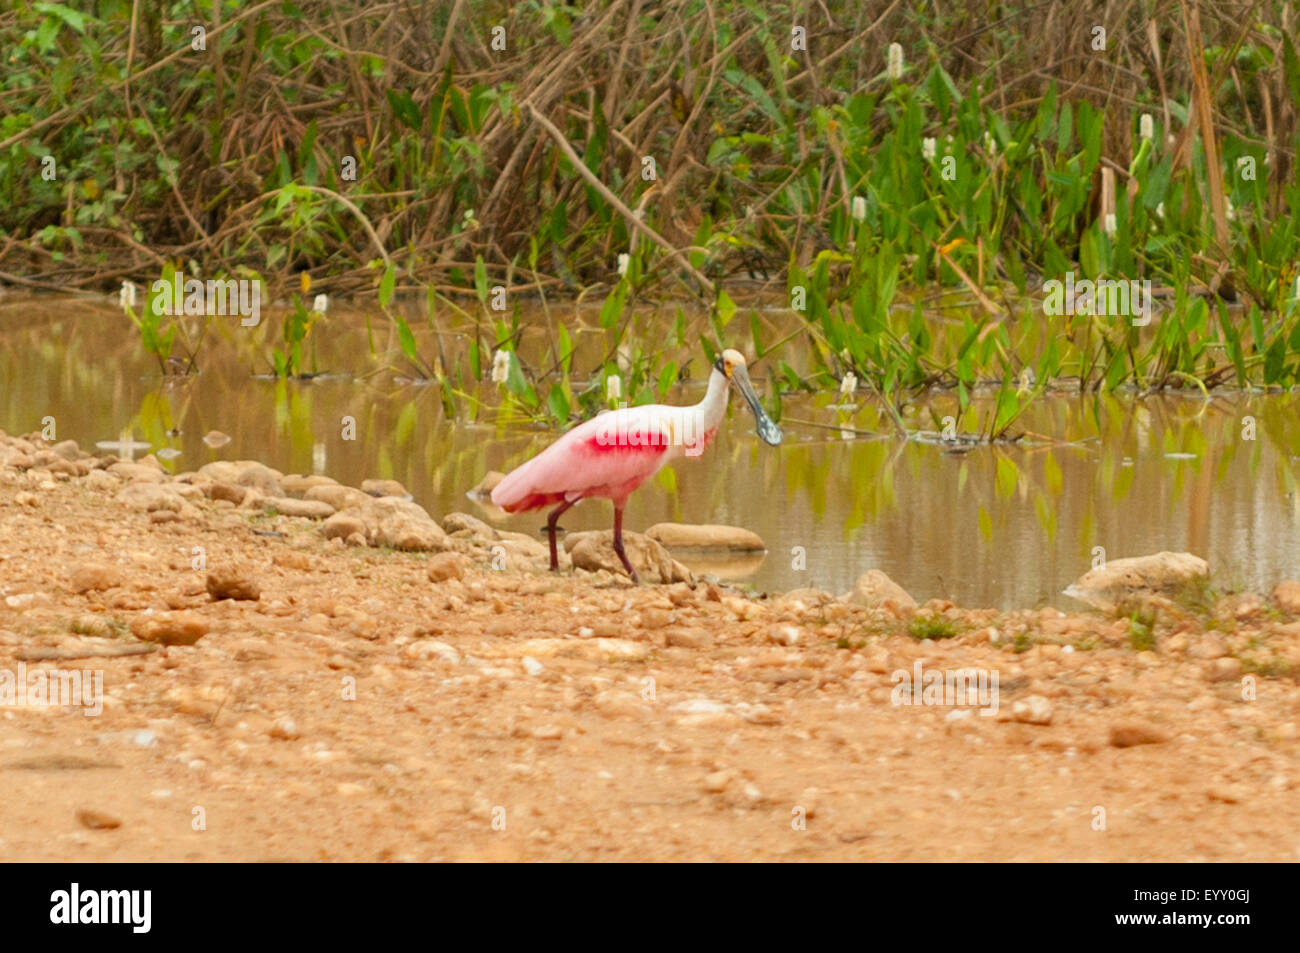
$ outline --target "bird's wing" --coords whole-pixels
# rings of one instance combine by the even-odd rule
[[[533,497],[575,497],[594,490],[622,486],[647,478],[659,469],[669,456],[672,447],[665,443],[633,443],[619,437],[620,414],[626,414],[628,410],[643,411],[647,408],[631,408],[602,415],[585,422],[567,433],[540,454],[509,473],[492,492],[492,502],[506,508]]]

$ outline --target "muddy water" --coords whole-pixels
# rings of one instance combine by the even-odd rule
[[[763,560],[700,567],[771,591],[810,585],[844,592],[865,569],[880,567],[920,599],[942,595],[963,604],[1006,607],[1070,603],[1058,593],[1102,552],[1111,557],[1184,549],[1206,556],[1222,586],[1265,588],[1300,571],[1297,394],[1230,394],[1201,398],[1102,399],[1046,398],[1021,420],[1034,437],[1021,445],[969,449],[898,439],[877,407],[861,395],[846,403],[831,393],[784,402],[786,443],[777,449],[759,443],[739,402],[714,447],[701,459],[680,461],[634,495],[626,512],[629,529],[665,520],[738,524],[760,533],[770,548]],[[367,477],[397,478],[435,517],[456,509],[491,516],[465,496],[487,470],[513,467],[549,443],[555,433],[499,411],[500,395],[490,382],[471,387],[453,419],[445,415],[436,387],[414,385],[385,323],[335,313],[313,331],[306,349],[324,375],[308,382],[267,380],[269,350],[278,341],[279,323],[269,318],[252,332],[227,319],[214,322],[200,351],[198,375],[164,378],[117,307],[95,301],[0,298],[0,428],[15,434],[40,429],[46,416],[55,417],[57,436],[89,447],[127,431],[137,440],[181,452],[164,463],[177,473],[216,459],[258,459],[286,472],[322,472],[354,485]],[[574,375],[598,366],[605,340],[592,312],[554,309],[579,341]],[[570,511],[562,522],[570,530],[608,527],[610,505],[593,500]],[[956,404],[943,395],[907,410],[909,427],[931,430]],[[672,403],[697,400],[706,368],[696,359],[693,381],[673,389]],[[467,338],[463,328],[439,335],[446,354],[462,354]],[[502,521],[507,528],[536,532],[544,517],[531,513]],[[230,435],[231,443],[214,451],[201,438],[213,429]],[[520,351],[542,347],[546,333],[528,337]],[[664,352],[678,361],[693,356],[689,345]],[[355,419],[355,439],[344,439],[345,418]],[[420,338],[422,353],[433,354],[432,335]],[[799,353],[780,356],[799,368]]]

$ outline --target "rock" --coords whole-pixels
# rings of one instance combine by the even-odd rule
[[[505,478],[505,474],[499,471],[488,471],[477,485],[466,494],[470,498],[476,500],[488,500],[492,491]]]
[[[1041,695],[1032,695],[1027,698],[1014,703],[1012,709],[1012,716],[1015,721],[1023,723],[1039,725],[1050,725],[1053,717],[1053,709],[1049,700]]]
[[[1252,790],[1244,785],[1232,783],[1216,785],[1210,788],[1206,792],[1208,799],[1227,804],[1235,804],[1250,799],[1252,795]]]
[[[422,507],[412,501],[391,497],[367,498],[367,503],[359,509],[358,514],[366,524],[368,541],[373,545],[411,551],[441,551],[448,547],[446,534]]]
[[[207,591],[214,601],[225,599],[256,601],[260,600],[260,586],[236,567],[219,567],[209,571],[206,578]]]
[[[708,648],[712,643],[712,636],[706,629],[691,627],[676,627],[668,629],[665,633],[665,643],[669,646],[696,649]]]
[[[161,483],[166,480],[166,476],[162,471],[139,462],[122,461],[111,465],[107,468],[107,472],[131,483]]]
[[[544,670],[544,666],[535,659],[530,656],[524,656],[521,661],[522,667],[529,676],[535,677],[541,674]]]
[[[872,608],[885,608],[895,612],[915,610],[917,606],[915,599],[881,570],[873,568],[861,575],[856,582],[853,591],[845,597],[843,601]]]
[[[256,490],[265,496],[272,497],[284,496],[283,491],[278,481],[278,474],[263,464],[253,461],[240,461],[237,465],[239,469],[234,482],[238,485]]]
[[[648,607],[640,611],[640,620],[642,628],[652,630],[661,629],[673,622],[674,618],[673,613],[661,608]]]
[[[430,581],[436,583],[463,578],[465,571],[463,558],[457,553],[445,552],[433,556],[429,561],[427,569],[427,575]]]
[[[316,486],[329,485],[338,485],[335,479],[322,475],[308,475],[290,474],[280,479],[280,485],[285,495],[297,498],[303,498],[308,491]]]
[[[685,524],[666,522],[652,525],[645,534],[669,549],[686,548],[721,549],[745,552],[767,550],[764,542],[758,535],[744,528],[711,524]]]
[[[100,492],[104,492],[117,489],[121,482],[102,469],[92,469],[85,478],[84,483],[88,489]]]
[[[1208,565],[1205,560],[1189,553],[1160,552],[1152,555],[1112,560],[1103,566],[1086,573],[1063,591],[1065,595],[1108,612],[1129,601],[1144,600],[1159,596],[1177,598],[1196,591],[1208,577]]]
[[[1214,682],[1235,680],[1241,677],[1243,669],[1241,661],[1233,657],[1219,657],[1210,662],[1205,671],[1205,677],[1210,681]]]
[[[212,482],[203,485],[204,495],[211,499],[228,501],[238,506],[243,502],[248,491],[245,487],[223,482]]]
[[[1294,580],[1284,580],[1276,585],[1272,592],[1272,598],[1276,606],[1284,612],[1294,615],[1300,615],[1300,581]]]
[[[131,624],[131,631],[139,639],[168,646],[184,646],[193,645],[209,632],[210,624],[201,614],[190,611],[174,611],[138,616]]]
[[[390,479],[367,479],[362,482],[360,489],[365,493],[373,497],[395,497],[410,499],[411,495],[400,482]]]
[[[325,520],[321,528],[321,532],[325,539],[346,539],[354,535],[362,536],[363,540],[367,529],[365,523],[355,511],[336,513]]]
[[[800,641],[801,631],[799,627],[788,624],[779,624],[771,627],[768,634],[769,640],[774,643],[786,646],[794,646]]]
[[[325,519],[335,514],[335,509],[327,503],[320,501],[302,500],[289,497],[272,497],[261,500],[262,510],[271,510],[288,517],[315,519]]]
[[[315,567],[311,557],[305,553],[291,550],[278,552],[272,557],[273,565],[305,572],[312,571]]]
[[[451,534],[464,531],[474,538],[486,541],[496,540],[497,536],[496,531],[484,521],[468,514],[453,512],[443,518],[442,527],[446,533]]]
[[[50,450],[53,454],[65,460],[74,461],[80,458],[82,454],[78,445],[75,440],[65,440],[53,445]]]
[[[421,639],[406,646],[403,650],[403,654],[412,659],[421,659],[434,658],[453,664],[459,664],[461,660],[461,654],[456,648],[447,643],[431,639]]]
[[[101,564],[84,564],[75,567],[69,571],[69,586],[73,592],[80,594],[90,591],[106,590],[122,585],[123,579],[121,572],[114,567]]]
[[[285,717],[277,720],[269,732],[270,737],[279,740],[297,740],[301,735],[296,725],[292,719]]]
[[[302,495],[305,500],[325,502],[334,507],[336,511],[341,511],[351,507],[360,507],[370,502],[373,498],[356,488],[333,484],[321,484],[310,488]]]
[[[1219,635],[1207,634],[1197,638],[1195,643],[1190,645],[1187,654],[1194,659],[1215,660],[1228,654],[1227,642]]]
[[[149,512],[160,510],[170,510],[179,512],[185,504],[183,498],[169,486],[149,483],[131,483],[122,488],[116,495],[115,499],[134,509]]]
[[[644,583],[694,582],[690,571],[672,558],[660,543],[640,533],[623,532],[625,553]],[[618,575],[627,574],[613,547],[613,534],[611,530],[578,534],[571,547],[569,538],[565,538],[565,548],[569,551],[574,567],[591,571],[605,570]]]
[[[705,791],[709,793],[719,794],[725,791],[732,779],[732,772],[725,770],[719,770],[706,775],[702,783]]]
[[[77,820],[84,826],[93,830],[102,830],[115,829],[121,826],[121,819],[100,811],[88,809],[79,809],[76,813]]]
[[[1146,744],[1160,744],[1165,743],[1170,739],[1167,734],[1153,727],[1143,723],[1135,722],[1112,725],[1109,732],[1109,744],[1115,747],[1123,748]]]

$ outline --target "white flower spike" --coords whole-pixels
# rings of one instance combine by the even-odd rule
[[[888,78],[893,81],[899,81],[902,77],[904,66],[904,59],[903,50],[900,44],[896,43],[891,43],[888,48],[887,69]]]
[[[491,378],[494,383],[504,383],[508,380],[511,364],[511,352],[502,350],[497,350],[494,355]]]

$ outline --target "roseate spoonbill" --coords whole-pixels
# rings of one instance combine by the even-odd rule
[[[625,552],[622,536],[623,509],[630,494],[671,460],[683,455],[698,456],[710,445],[725,414],[730,384],[735,384],[756,418],[758,436],[773,447],[782,441],[782,430],[765,412],[750,382],[744,357],[736,350],[726,349],[715,362],[704,398],[693,406],[645,405],[604,413],[573,428],[538,455],[511,472],[491,492],[491,501],[509,513],[529,511],[556,504],[547,521],[551,571],[558,570],[556,531],[559,516],[584,498],[607,498],[614,504],[614,549],[634,583],[639,579]]]

